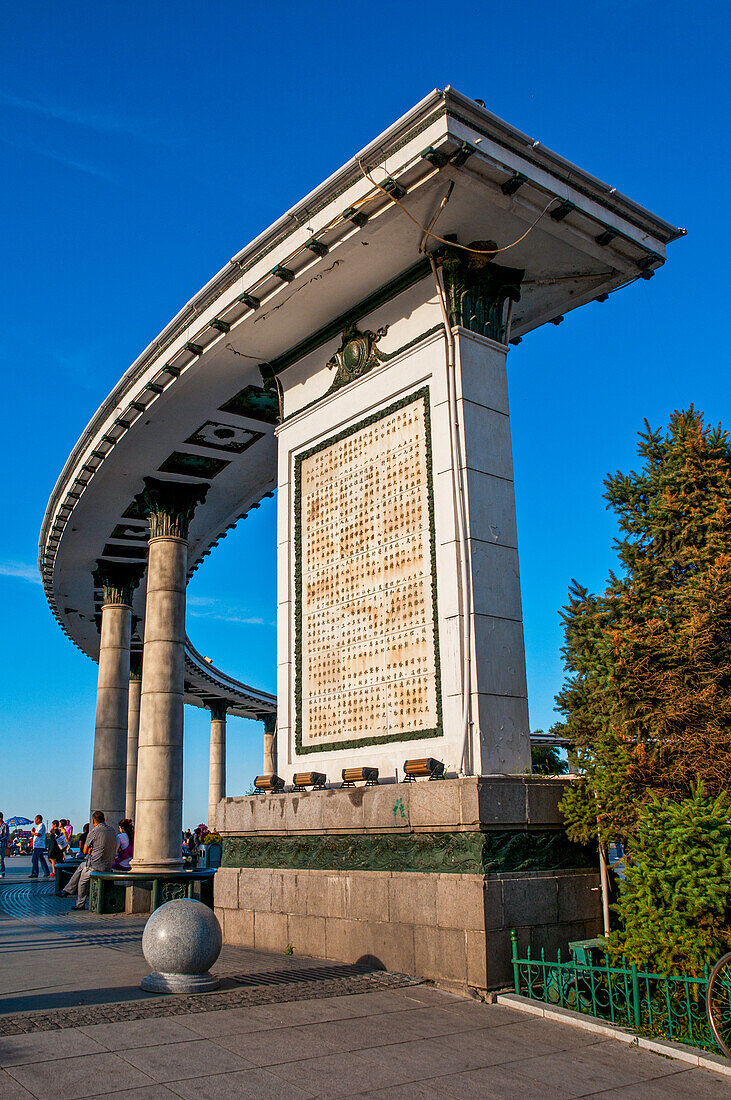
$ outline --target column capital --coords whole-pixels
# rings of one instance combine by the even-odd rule
[[[228,700],[212,700],[205,704],[210,713],[212,721],[222,721],[226,719],[227,712],[231,704]]]
[[[99,559],[92,574],[94,585],[102,588],[102,605],[111,604],[119,604],[131,606],[133,593],[144,573],[144,565],[140,563],[126,563],[112,562]]]
[[[142,674],[142,652],[131,652],[130,657],[130,680],[141,680]]]
[[[257,720],[263,721],[264,727],[264,732],[270,734],[274,734],[276,730],[277,714],[273,713],[261,714],[257,715]]]
[[[150,527],[150,538],[162,537],[166,536],[187,539],[189,526],[197,506],[205,500],[209,485],[174,482],[145,476],[144,481],[145,488],[135,498],[142,515],[149,519]]]
[[[506,300],[519,301],[521,283],[525,273],[523,269],[504,267],[492,262],[498,248],[492,241],[475,241],[468,247],[482,250],[482,254],[467,252],[449,245],[441,246],[434,254],[435,260],[442,269],[451,326],[458,325],[500,342],[505,343],[504,307]]]

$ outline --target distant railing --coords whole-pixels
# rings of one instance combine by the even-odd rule
[[[706,996],[709,974],[708,966],[703,976],[663,975],[644,970],[622,959],[622,965],[610,965],[609,956],[598,947],[577,952],[581,957],[563,960],[559,949],[556,961],[547,961],[543,949],[538,959],[528,949],[526,958],[519,958],[516,931],[511,931],[512,959],[515,993],[554,1006],[585,1013],[637,1032],[685,1043],[717,1053],[723,1053],[715,1039],[706,1013]],[[604,954],[604,959],[600,963],[596,956]]]

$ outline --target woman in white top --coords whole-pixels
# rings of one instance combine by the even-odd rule
[[[113,867],[116,870],[130,870],[130,860],[133,854],[133,846],[134,830],[131,820],[127,819],[123,819],[119,824],[119,831],[116,842],[116,855]]]

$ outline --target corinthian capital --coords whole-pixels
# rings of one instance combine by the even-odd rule
[[[131,607],[133,594],[144,572],[144,565],[137,563],[123,563],[106,561],[100,558],[92,575],[95,585],[102,588],[102,604],[117,604],[126,605]]]
[[[212,721],[220,721],[225,720],[229,706],[232,705],[226,700],[221,699],[217,700],[211,700],[205,704],[210,713]]]
[[[205,500],[209,486],[169,481],[145,476],[144,480],[145,488],[135,498],[140,508],[141,513],[149,518],[150,528],[150,538],[167,536],[187,539],[189,526],[197,506]]]
[[[262,714],[257,715],[257,719],[263,722],[264,726],[264,732],[268,734],[274,734],[276,731],[277,715],[275,711],[274,713]]]
[[[444,245],[433,254],[443,273],[450,324],[458,325],[502,343],[505,338],[504,308],[506,300],[519,301],[524,270],[500,266],[493,262],[497,247],[492,241],[476,241],[468,246],[471,252],[449,245]]]

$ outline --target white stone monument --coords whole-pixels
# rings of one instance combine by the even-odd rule
[[[215,878],[215,904],[226,942],[342,959],[376,958],[391,968],[482,989],[509,979],[509,928],[517,928],[520,945],[552,948],[600,927],[595,854],[567,842],[558,805],[566,781],[532,778],[507,385],[507,351],[538,328],[657,271],[680,230],[448,87],[435,90],[232,258],[166,327],[127,371],[81,435],[53,491],[41,532],[39,562],[46,596],[63,630],[100,665],[93,790],[115,814],[135,800],[135,866],[148,877],[180,874],[184,701],[211,711],[209,816],[223,835],[223,864]],[[277,698],[238,682],[197,653],[185,634],[186,581],[221,538],[277,489]],[[225,718],[240,715],[264,721],[262,796],[225,798]],[[445,767],[448,779],[404,784],[404,762],[432,759]],[[377,768],[381,785],[341,789],[341,773]],[[141,678],[130,692],[131,662],[142,654]],[[232,576],[232,593],[253,581]]]
[[[522,274],[489,262],[492,258],[446,246],[437,252],[434,268],[424,259],[419,281],[403,290],[384,288],[381,303],[365,304],[356,323],[346,326],[331,357],[320,348],[278,375],[284,399],[284,419],[277,431],[279,450],[278,771],[289,780],[295,772],[316,768],[335,779],[344,766],[375,765],[383,776],[402,776],[404,757],[439,757],[450,774],[522,773],[531,766],[506,373],[506,320]],[[446,340],[441,294],[451,312],[450,340]]]

